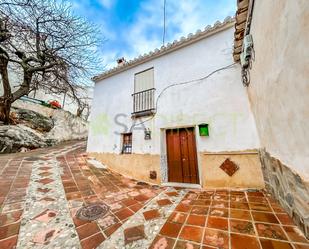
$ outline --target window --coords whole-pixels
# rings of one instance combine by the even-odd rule
[[[153,114],[154,110],[155,110],[154,101],[154,70],[155,69],[151,68],[146,70],[139,73],[135,74],[134,86],[133,103],[133,116],[143,116]]]
[[[122,134],[123,139],[122,144],[123,142],[122,147],[122,153],[125,154],[131,154],[132,152],[132,133],[124,133],[126,134]]]

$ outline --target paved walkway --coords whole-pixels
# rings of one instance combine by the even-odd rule
[[[71,142],[51,148],[43,149],[28,153],[0,156],[0,249],[19,248],[97,248],[116,249],[120,248],[183,249],[215,249],[309,249],[309,243],[278,203],[265,192],[228,191],[224,190],[198,190],[153,186],[127,178],[102,167],[90,163],[85,153],[85,144],[81,142]],[[100,217],[100,211],[105,211],[104,215]],[[92,220],[85,220],[85,216]]]

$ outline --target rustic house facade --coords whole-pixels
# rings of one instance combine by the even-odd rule
[[[257,150],[260,146],[256,128],[245,88],[241,85],[240,66],[233,61],[232,53],[234,29],[234,19],[228,18],[222,23],[217,23],[213,26],[168,45],[147,55],[138,58],[130,62],[121,62],[116,68],[96,77],[90,130],[88,144],[88,151],[114,170],[141,180],[156,183],[185,184],[193,184],[205,187],[223,187],[262,188],[264,184]]]
[[[309,86],[308,82],[309,74],[308,25],[309,2],[305,0],[271,1],[237,0],[236,19],[227,18],[223,23],[218,22],[214,25],[187,37],[128,62],[123,61],[116,67],[94,78],[95,86],[91,124],[87,151],[112,169],[134,178],[153,183],[209,188],[267,188],[280,202],[309,238],[309,138],[308,127]],[[244,55],[246,44],[250,44],[249,54]]]

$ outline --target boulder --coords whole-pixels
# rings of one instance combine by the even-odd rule
[[[17,118],[17,122],[25,125],[33,129],[43,132],[48,132],[54,127],[54,123],[52,118],[49,118],[42,115],[37,112],[32,111],[32,110],[17,108],[12,108],[12,111],[15,115],[16,120]]]
[[[43,135],[23,125],[2,125],[0,128],[0,153],[13,153],[23,151],[26,149],[30,149],[30,150],[42,147],[52,146],[52,145],[56,144],[56,140],[45,139]]]

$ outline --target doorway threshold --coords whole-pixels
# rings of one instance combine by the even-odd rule
[[[164,182],[166,183],[161,183],[162,186],[171,187],[176,187],[189,188],[200,189],[202,188],[200,184],[194,184],[186,183],[170,182]]]

